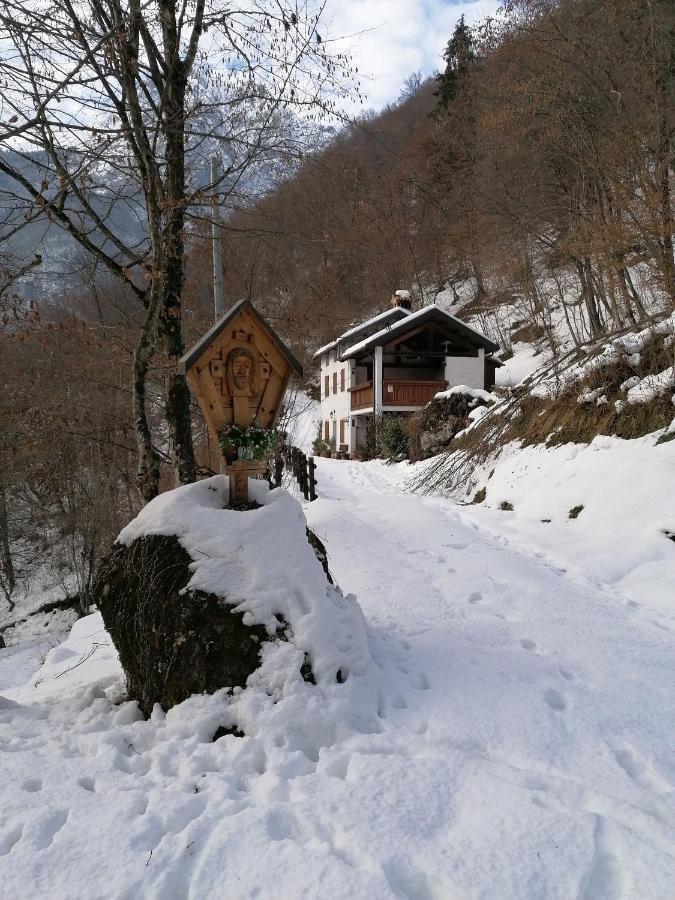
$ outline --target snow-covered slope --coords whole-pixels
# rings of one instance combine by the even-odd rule
[[[535,543],[528,547],[513,514],[405,493],[401,481],[408,467],[318,460],[319,500],[306,507],[310,524],[328,544],[331,568],[344,590],[356,591],[367,618],[369,651],[375,661],[376,729],[358,728],[319,686],[302,685],[277,703],[264,692],[244,691],[250,711],[248,736],[210,740],[227,704],[223,696],[194,697],[170,711],[141,722],[134,704],[123,703],[120,669],[97,616],[85,618],[35,675],[0,701],[0,765],[5,776],[0,814],[0,883],[7,896],[190,898],[458,898],[589,898],[669,898],[675,878],[675,758],[675,614],[636,601],[625,583],[622,594],[560,564],[560,557],[576,552],[570,522],[551,523],[559,540],[556,557]],[[306,731],[316,690],[324,705],[323,716],[343,724],[328,737]]]
[[[624,440],[609,436],[599,436],[589,444],[571,444],[549,448],[539,445],[522,448],[516,443],[506,446],[497,459],[477,468],[465,495],[467,500],[484,487],[486,495],[481,509],[473,505],[464,508],[463,514],[500,536],[508,535],[511,542],[526,550],[535,546],[569,570],[581,573],[600,585],[612,586],[626,598],[675,616],[675,468],[675,441],[657,444],[654,434],[640,439]],[[510,504],[511,510],[498,509],[503,504]]]

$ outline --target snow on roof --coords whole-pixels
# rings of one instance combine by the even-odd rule
[[[345,350],[342,354],[343,359],[350,358],[368,348],[372,346],[376,346],[385,338],[400,334],[405,334],[406,330],[414,325],[429,320],[437,320],[456,331],[471,343],[482,347],[491,352],[497,351],[500,347],[470,326],[435,305],[430,305],[408,315],[405,321],[400,321],[384,328]]]
[[[400,318],[408,316],[412,314],[410,311],[402,307],[392,307],[361,323],[353,326],[331,342],[321,347],[314,353],[313,358],[317,358],[327,351],[332,349],[345,340],[356,335],[370,327],[385,321],[390,318]]]

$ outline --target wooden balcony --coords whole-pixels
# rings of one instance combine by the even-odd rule
[[[399,380],[383,380],[382,401],[383,407],[398,406],[424,406],[434,397],[437,392],[444,390],[447,386],[447,381],[421,381]]]
[[[352,410],[363,409],[372,407],[374,402],[373,382],[369,381],[349,388],[350,396],[350,406]]]
[[[382,400],[383,408],[396,407],[423,407],[434,397],[437,392],[444,390],[447,386],[447,381],[428,381],[394,380],[386,379],[383,383]],[[351,410],[372,408],[374,403],[374,390],[372,382],[366,382],[350,388],[349,389],[351,396]]]

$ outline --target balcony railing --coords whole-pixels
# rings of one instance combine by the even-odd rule
[[[434,397],[437,392],[444,390],[447,386],[447,381],[420,381],[398,380],[383,380],[382,407],[397,406],[424,406]]]
[[[373,382],[369,381],[349,388],[351,399],[351,409],[354,410],[372,407],[374,402],[373,386]]]
[[[447,381],[425,381],[395,380],[385,379],[383,383],[382,400],[383,408],[394,407],[421,407],[427,404],[434,397],[437,392],[444,390],[447,386]],[[366,382],[350,388],[351,410],[366,409],[374,406],[374,393],[373,382]]]

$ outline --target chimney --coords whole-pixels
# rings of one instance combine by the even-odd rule
[[[412,303],[411,305],[410,293],[409,291],[400,289],[395,291],[396,292],[392,295],[391,302],[393,307],[400,307],[410,311]]]

